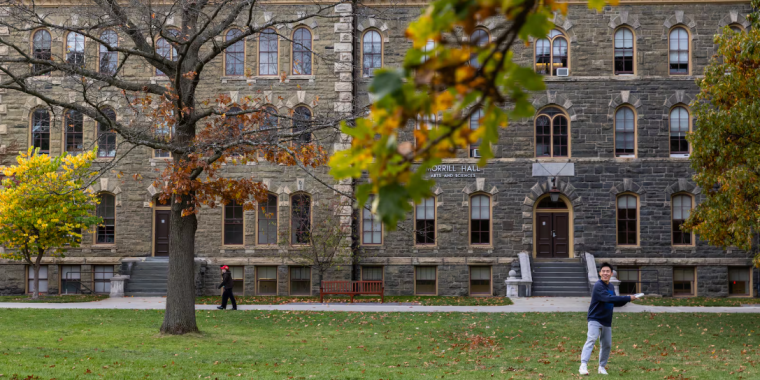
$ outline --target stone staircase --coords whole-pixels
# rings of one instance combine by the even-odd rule
[[[585,267],[578,259],[534,259],[532,271],[533,280],[531,296],[567,297],[587,297],[591,295],[588,286],[588,279]]]
[[[144,261],[138,261],[132,262],[130,273],[124,273],[130,275],[130,279],[127,281],[125,289],[125,296],[152,297],[165,297],[167,292],[168,274],[168,258],[148,258]]]

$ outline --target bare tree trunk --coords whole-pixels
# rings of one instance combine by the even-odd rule
[[[183,217],[182,210],[188,207],[189,196],[175,197],[172,203],[169,264],[169,273],[166,310],[163,324],[161,328],[161,333],[179,335],[187,333],[198,332],[195,314],[194,250],[195,234],[197,227],[197,219],[194,213]]]
[[[32,295],[32,299],[38,299],[39,297],[39,276],[40,264],[40,260],[38,259],[35,263],[33,267],[34,269],[34,290]]]

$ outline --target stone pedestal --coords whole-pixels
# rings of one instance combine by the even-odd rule
[[[116,275],[111,278],[111,284],[110,297],[113,298],[124,297],[124,293],[126,281],[130,278],[130,276],[124,275]]]
[[[610,282],[613,286],[615,291],[615,295],[619,296],[619,286],[621,282],[621,281],[617,279],[617,271],[613,271],[613,274],[611,278],[610,277]]]

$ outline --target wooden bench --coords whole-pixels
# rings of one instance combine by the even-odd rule
[[[351,298],[351,303],[353,303],[354,296],[359,295],[380,295],[382,304],[384,301],[384,287],[382,281],[322,281],[320,287],[320,303],[323,303],[323,296],[328,294],[345,295],[349,295]]]

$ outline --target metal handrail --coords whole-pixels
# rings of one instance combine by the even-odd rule
[[[94,274],[103,272],[94,272],[90,271],[88,272],[69,272],[61,279],[68,282],[75,283],[79,284],[78,290],[83,294],[94,294],[94,290],[85,284],[88,282],[95,282],[95,278]],[[81,279],[83,274],[87,275],[91,275],[90,277],[91,281],[83,282]],[[71,275],[78,275],[80,278],[71,278]],[[88,292],[81,291],[83,287]]]

